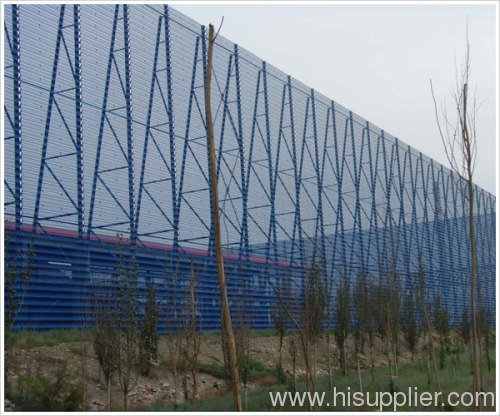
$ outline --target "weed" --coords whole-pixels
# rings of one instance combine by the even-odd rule
[[[75,328],[71,329],[60,329],[42,332],[38,331],[21,330],[13,332],[13,345],[19,348],[28,348],[46,346],[53,346],[62,343],[76,342],[90,339],[90,334]]]
[[[213,376],[220,379],[227,379],[229,375],[226,370],[225,366],[220,364],[214,363],[208,364],[202,363],[198,363],[198,367],[199,371]]]
[[[10,395],[9,399],[14,403],[16,411],[77,411],[81,409],[82,399],[82,386],[80,383],[76,384],[71,383],[71,377],[67,372],[66,362],[57,369],[54,377],[45,376],[40,374],[35,375],[31,374],[22,375],[18,378],[15,391]]]

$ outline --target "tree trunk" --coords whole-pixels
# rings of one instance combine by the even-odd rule
[[[426,358],[427,372],[427,384],[430,385],[431,383],[431,379],[430,362],[429,360],[430,352],[428,347],[426,354]]]
[[[282,365],[282,352],[283,338],[282,334],[280,334],[279,347],[279,366],[281,369]]]
[[[485,346],[486,351],[486,355],[488,370],[488,372],[491,372],[491,363],[489,349],[489,332],[486,335],[486,348]],[[487,330],[489,331],[489,329]]]
[[[479,360],[480,384],[482,390],[483,382],[483,349],[482,334],[479,334],[478,340],[479,350]]]
[[[248,387],[245,383],[245,411],[249,412],[248,411]]]
[[[310,361],[309,359],[308,342],[305,335],[303,330],[295,318],[284,304],[278,292],[271,282],[271,287],[275,293],[280,304],[290,318],[297,329],[299,333],[301,344],[302,349],[304,357],[304,362],[306,369],[306,387],[308,392],[312,392],[315,391],[315,386],[314,381],[312,378]],[[308,400],[308,410],[311,411],[311,405]],[[311,388],[311,383],[312,385],[312,391]]]
[[[394,358],[394,359],[396,363],[396,375],[399,376],[398,363],[399,365],[399,334],[397,334],[396,337],[396,355]]]
[[[178,377],[177,368],[176,349],[177,347],[175,339],[172,339],[172,350],[171,361],[173,378],[174,402],[174,409],[177,410],[178,387]]]
[[[195,403],[197,391],[197,385],[196,370],[194,366],[194,370],[192,372],[193,382],[191,396],[191,411],[194,411],[195,409]]]
[[[317,344],[315,341],[314,346],[314,379],[316,385],[317,383]]]
[[[398,367],[398,357],[399,351],[398,336],[396,335],[395,349],[394,353],[395,357],[394,356],[395,362],[395,366],[396,376],[399,376]]]
[[[344,332],[342,344],[343,366],[344,368],[344,376],[347,376],[347,361],[345,344],[346,332],[344,329]]]
[[[444,411],[444,400],[442,390],[440,383],[438,370],[437,365],[434,348],[432,339],[431,328],[430,322],[426,311],[425,303],[423,303],[424,316],[428,327],[429,333],[429,345],[432,356],[435,374],[437,386],[440,393],[441,393],[440,397],[442,405],[440,408],[441,411]]]
[[[472,353],[472,348],[470,348],[469,353],[470,368],[471,368],[470,374],[473,375],[474,373],[474,369]],[[472,338],[470,342],[472,345]]]
[[[475,237],[473,213],[474,201],[474,195],[472,179],[472,173],[469,176],[469,223],[470,233],[471,255],[471,310],[472,332],[472,339],[473,349],[472,347],[473,361],[474,387],[476,393],[481,391],[481,386],[478,363],[477,338],[477,328],[476,305],[476,258]],[[478,403],[477,410],[481,411],[482,407],[481,403]]]
[[[107,411],[110,412],[111,410],[110,405],[111,407],[111,376],[108,380],[107,385]]]
[[[474,195],[472,167],[473,162],[472,149],[468,127],[467,104],[467,82],[463,87],[463,118],[462,139],[465,145],[467,168],[467,173],[469,212],[469,225],[470,235],[471,257],[471,311],[472,331],[473,353],[473,363],[474,383],[475,393],[481,392],[481,384],[479,376],[477,345],[477,329],[476,306],[476,251],[475,238],[474,213]],[[477,410],[482,411],[482,405],[478,402]]]
[[[212,199],[211,203],[215,242],[218,274],[223,317],[225,332],[228,348],[229,364],[233,390],[234,411],[242,411],[241,397],[239,386],[239,378],[237,366],[237,358],[235,342],[228,302],[221,237],[219,210],[217,177],[216,172],[216,163],[214,139],[214,131],[210,99],[211,97],[211,81],[212,63],[214,39],[214,28],[212,24],[209,25],[209,35],[207,65],[205,91],[205,101],[206,121],[208,129],[208,138],[210,161],[210,174]]]
[[[327,344],[328,358],[327,362],[328,370],[329,390],[331,391],[333,387],[332,373],[331,360],[331,350],[330,333],[330,329],[328,329],[327,336]]]
[[[389,315],[389,302],[387,302],[386,307],[386,353],[388,360],[389,371],[390,377],[391,383],[393,379],[392,364],[390,348],[390,336]]]
[[[191,404],[191,411],[194,411],[197,391],[197,373],[198,359],[200,344],[198,332],[196,319],[195,286],[195,281],[193,260],[191,260],[190,275],[191,314],[191,339],[190,346],[192,349],[192,355],[190,365],[191,369],[192,381]]]
[[[369,334],[369,339],[370,359],[370,363],[371,369],[372,381],[375,382],[376,380],[374,368],[374,361],[373,352],[374,336],[373,334]]]
[[[86,406],[87,386],[87,366],[88,346],[88,342],[86,339],[83,344],[82,368],[82,412],[86,412]]]
[[[363,391],[362,382],[361,372],[360,369],[359,358],[357,361],[358,379],[359,390],[362,394]]]

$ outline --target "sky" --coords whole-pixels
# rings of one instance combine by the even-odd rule
[[[214,23],[217,29],[223,15],[224,21],[221,34],[281,70],[344,106],[444,165],[449,166],[438,131],[429,81],[431,77],[438,103],[447,102],[449,114],[453,114],[451,91],[455,85],[455,61],[459,67],[465,53],[466,28],[468,23],[472,64],[470,85],[477,90],[477,102],[481,104],[476,120],[478,150],[474,181],[487,191],[496,194],[496,91],[496,10],[494,4],[470,4],[365,5],[359,4],[278,4],[272,5],[242,4],[172,4],[173,8],[203,24]]]

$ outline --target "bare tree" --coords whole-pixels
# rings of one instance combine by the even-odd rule
[[[424,318],[427,325],[428,331],[428,336],[430,352],[432,357],[434,369],[435,376],[438,389],[440,393],[440,399],[443,406],[444,406],[444,401],[439,376],[433,342],[432,337],[432,327],[428,315],[426,306],[424,301],[423,306]],[[440,408],[442,412],[445,409]]]
[[[213,53],[213,49],[215,41],[214,27],[211,23],[209,26],[209,36],[207,62],[205,90],[205,108],[208,137],[210,161],[209,165],[210,171],[211,201],[212,218],[213,222],[218,273],[220,294],[222,309],[223,324],[228,350],[231,377],[233,390],[234,408],[235,411],[242,411],[241,397],[239,386],[239,377],[237,365],[237,354],[228,300],[224,264],[222,249],[217,180],[216,169],[216,163],[214,139],[214,130],[211,106],[211,80]]]
[[[277,368],[282,370],[282,350],[284,338],[285,337],[289,320],[288,316],[277,301],[271,306],[271,320],[276,333],[279,337],[279,353],[278,366]],[[286,279],[284,275],[280,275],[278,282],[278,289],[285,303],[290,301],[291,296],[291,289],[289,279]]]
[[[322,267],[315,261],[316,257],[314,254],[312,260],[306,275],[306,282],[304,294],[303,323],[309,345],[312,347],[313,357],[312,368],[315,385],[317,380],[317,345],[323,333],[327,310],[326,309],[328,295],[326,285],[322,280],[327,280],[322,278]]]
[[[353,304],[356,317],[354,327],[355,351],[356,363],[358,374],[359,391],[362,391],[362,381],[360,365],[361,357],[364,348],[365,338],[369,322],[369,318],[372,313],[369,309],[369,287],[367,281],[367,272],[362,268],[358,270],[357,279],[354,289],[353,296]]]
[[[178,290],[179,276],[179,266],[177,265],[174,276],[168,280],[169,282],[166,311],[167,312],[166,321],[167,331],[166,342],[166,358],[169,363],[173,379],[173,397],[174,409],[177,410],[179,388],[179,370],[181,358],[182,337],[178,332],[182,325],[182,320],[179,316],[180,305],[179,307],[180,298]]]
[[[124,410],[128,411],[128,395],[137,382],[137,378],[133,373],[133,367],[137,359],[138,353],[138,337],[139,331],[137,313],[137,286],[138,272],[135,254],[132,247],[132,253],[129,253],[129,258],[125,264],[122,252],[119,252],[118,277],[118,282],[119,286],[118,290],[119,326],[120,334],[118,344],[118,375],[120,387],[123,395],[123,402]]]
[[[471,325],[467,310],[465,307],[462,314],[461,320],[458,325],[458,332],[462,341],[464,346],[470,343],[470,327]]]
[[[476,115],[479,108],[475,92],[471,104],[469,94],[471,67],[470,47],[467,28],[466,35],[466,51],[460,71],[455,68],[456,84],[452,96],[454,104],[453,116],[448,113],[446,105],[443,101],[439,109],[438,107],[431,79],[430,84],[434,105],[436,121],[447,159],[453,172],[459,177],[459,184],[462,188],[462,192],[468,203],[469,213],[470,248],[471,262],[471,284],[470,297],[471,307],[472,341],[474,388],[476,392],[481,391],[481,387],[478,362],[477,320],[476,313],[476,299],[477,295],[476,282],[476,254],[474,220],[474,191],[473,176],[477,152],[477,142]],[[479,405],[477,410],[482,410]]]
[[[33,245],[18,248],[15,252],[13,258],[10,257],[9,252],[10,239],[7,231],[5,231],[4,250],[4,262],[5,266],[4,271],[4,287],[5,311],[4,316],[5,340],[5,353],[4,357],[5,365],[5,379],[6,381],[10,360],[10,349],[13,343],[13,333],[15,325],[22,308],[27,290],[33,274],[35,254]]]
[[[387,331],[388,336],[390,335],[389,340],[394,363],[395,375],[398,376],[399,339],[399,335],[401,316],[401,280],[399,274],[393,270],[388,273],[388,278],[386,290],[388,291],[387,298],[387,322],[388,326]]]
[[[377,332],[379,324],[378,321],[378,315],[377,311],[379,307],[380,300],[378,297],[378,291],[377,286],[372,276],[367,283],[368,289],[368,300],[366,309],[372,312],[368,316],[366,325],[367,329],[368,342],[369,346],[370,360],[371,373],[373,383],[376,380],[375,373],[374,350]]]
[[[486,309],[483,305],[480,309],[480,332],[482,337],[484,337],[484,344],[486,355],[487,364],[488,372],[491,372],[491,367],[490,350],[492,338],[491,336],[490,329],[492,319],[491,318],[492,314],[491,310]]]
[[[113,300],[113,294],[111,290],[103,299],[97,299],[95,307],[96,311],[94,325],[94,348],[99,364],[100,369],[103,373],[107,388],[106,410],[111,411],[111,380],[117,369],[119,357],[119,340],[120,336],[118,330],[118,318],[116,309]]]
[[[428,347],[427,357],[430,355],[432,358],[436,382],[439,392],[441,392],[440,398],[443,406],[439,409],[444,412],[444,404],[442,392],[436,360],[432,336],[432,327],[427,313],[426,281],[425,269],[422,262],[422,257],[419,255],[419,290],[418,297],[421,305],[425,327],[424,335],[426,335],[428,342]],[[427,364],[428,384],[430,384],[430,366],[428,358],[427,359]]]
[[[293,388],[293,392],[295,395],[296,389],[296,374],[297,352],[297,343],[296,336],[292,334],[289,338],[289,352],[292,362],[292,366]]]
[[[346,376],[348,368],[347,362],[346,345],[345,345],[350,327],[352,323],[352,318],[351,297],[349,284],[343,276],[341,275],[339,287],[337,288],[337,292],[335,309],[337,325],[334,333],[336,342],[340,350],[340,355],[339,360],[342,367],[343,375]]]
[[[148,376],[152,361],[158,359],[158,349],[159,335],[157,330],[160,313],[159,306],[156,297],[156,291],[153,280],[147,283],[146,290],[145,308],[143,317],[144,321],[142,325],[138,342],[139,344],[139,352],[138,356],[140,369],[144,375]]]
[[[307,391],[311,393],[315,391],[314,379],[312,376],[312,371],[310,362],[309,341],[308,343],[307,331],[304,327],[304,321],[302,326],[289,309],[285,304],[279,292],[271,282],[271,287],[275,293],[278,300],[281,306],[285,311],[296,328],[299,334],[300,342],[304,359],[305,368],[306,372],[306,387]],[[308,410],[312,410],[310,402],[308,402]],[[295,368],[295,361],[294,366]]]
[[[251,371],[250,340],[251,320],[249,316],[251,310],[251,306],[249,303],[249,294],[248,281],[244,280],[242,283],[238,308],[236,312],[235,337],[235,342],[238,361],[237,360],[239,375],[240,379],[243,385],[244,393],[244,409],[248,410],[248,384],[250,380]]]
[[[442,305],[440,296],[436,295],[434,303],[434,317],[433,315],[434,325],[435,329],[439,337],[439,361],[440,369],[444,369],[447,350],[449,349],[449,341],[448,337],[449,327],[449,313]]]
[[[195,411],[195,404],[197,392],[197,382],[198,360],[201,342],[199,334],[197,318],[197,304],[196,299],[197,285],[197,281],[194,270],[193,260],[191,258],[190,275],[190,283],[187,295],[189,300],[184,311],[184,319],[183,342],[182,348],[183,350],[183,366],[184,376],[183,381],[185,384],[185,398],[190,400],[191,406],[191,411]],[[189,397],[187,382],[187,374],[191,375],[191,393]]]
[[[410,288],[404,296],[402,304],[402,329],[405,340],[411,352],[411,359],[414,361],[420,333],[420,329],[417,321],[416,310],[416,290],[412,281],[410,284]]]

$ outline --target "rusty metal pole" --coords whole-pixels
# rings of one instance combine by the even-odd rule
[[[216,162],[214,140],[214,131],[210,99],[211,95],[211,78],[214,37],[214,28],[211,23],[209,26],[209,36],[205,92],[205,103],[206,121],[208,129],[208,140],[210,160],[210,173],[212,193],[211,207],[214,227],[214,233],[217,265],[222,311],[224,329],[228,347],[230,371],[231,378],[233,386],[234,411],[242,411],[237,362],[236,348],[228,301],[222,249],[220,224],[217,180],[216,171]]]

